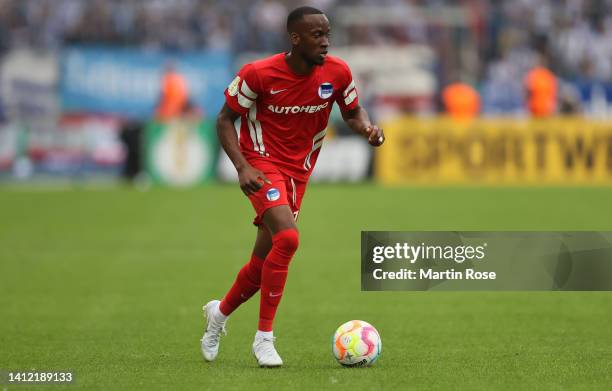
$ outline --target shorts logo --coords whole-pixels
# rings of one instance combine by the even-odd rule
[[[326,99],[330,97],[333,93],[333,87],[331,83],[327,82],[325,82],[320,85],[318,89],[318,94],[321,99]]]
[[[268,190],[266,194],[266,198],[270,201],[275,201],[279,199],[280,198],[280,194],[279,190],[275,188],[272,188]]]
[[[236,96],[238,92],[238,85],[240,81],[240,77],[239,76],[235,76],[237,77],[232,81],[228,87],[228,94],[231,96]]]

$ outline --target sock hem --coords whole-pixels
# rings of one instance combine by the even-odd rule
[[[219,303],[219,306],[214,310],[213,311],[213,315],[216,321],[225,322],[229,316],[230,315],[225,315],[221,310],[221,303]]]
[[[255,339],[259,338],[257,337],[264,338],[273,338],[273,331],[267,331],[257,330],[256,334],[255,335]]]

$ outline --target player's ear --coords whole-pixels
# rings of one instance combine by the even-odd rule
[[[299,44],[300,39],[300,35],[296,32],[290,32],[289,34],[289,38],[292,45],[296,45]]]

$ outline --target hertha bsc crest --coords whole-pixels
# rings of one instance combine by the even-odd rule
[[[318,94],[321,99],[326,99],[330,97],[333,93],[333,87],[331,83],[327,82],[321,84],[318,89]]]
[[[275,188],[272,188],[268,190],[266,194],[266,198],[270,201],[275,201],[279,199],[280,198],[280,194],[279,190]]]

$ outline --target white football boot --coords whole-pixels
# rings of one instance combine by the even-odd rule
[[[253,345],[253,352],[257,360],[260,367],[278,367],[282,366],[283,362],[281,358],[277,352],[274,346],[274,342],[275,338],[271,338],[263,337],[256,336]]]
[[[213,361],[217,357],[219,349],[219,345],[221,334],[227,335],[225,327],[226,321],[221,321],[215,318],[215,313],[218,309],[220,302],[219,300],[212,300],[203,307],[204,315],[207,321],[205,332],[201,340],[201,349],[203,356],[206,361]]]

